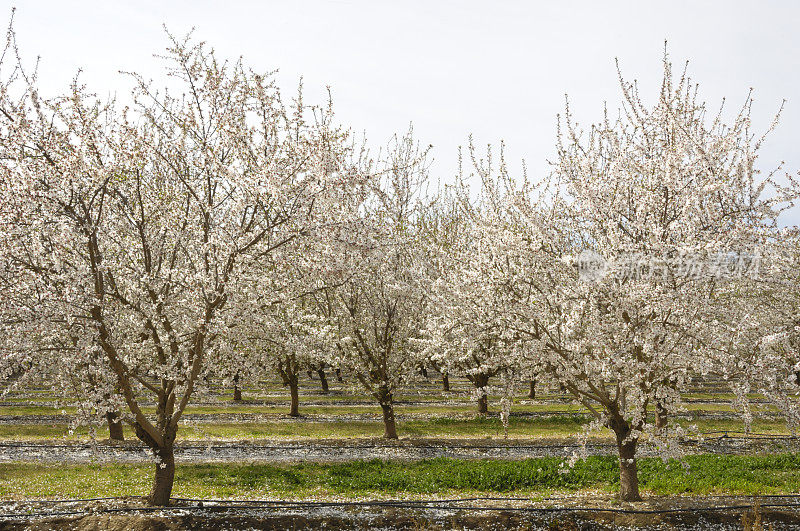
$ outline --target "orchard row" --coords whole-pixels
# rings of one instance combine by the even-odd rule
[[[669,422],[693,376],[721,377],[740,398],[745,418],[747,392],[758,391],[774,400],[794,427],[797,409],[797,321],[798,237],[778,220],[799,196],[792,177],[758,170],[757,155],[763,139],[750,130],[750,96],[736,112],[709,112],[686,73],[675,75],[665,56],[663,82],[654,104],[645,104],[635,85],[621,79],[622,108],[583,130],[568,111],[559,119],[555,159],[547,176],[511,173],[501,149],[482,151],[469,144],[459,155],[460,174],[443,185],[429,175],[430,148],[421,147],[409,130],[376,154],[336,121],[330,101],[310,106],[301,91],[286,99],[270,74],[258,74],[240,62],[222,62],[203,44],[173,39],[166,60],[170,91],[134,73],[132,93],[125,100],[101,102],[77,79],[62,96],[46,97],[38,92],[36,75],[19,60],[12,31],[0,70],[0,372],[10,389],[42,378],[80,400],[81,419],[102,415],[129,424],[157,460],[151,503],[168,504],[175,474],[174,445],[182,414],[208,379],[221,379],[237,389],[276,372],[290,389],[296,414],[298,377],[305,370],[344,369],[383,410],[386,438],[397,438],[392,400],[398,389],[429,368],[470,379],[483,411],[491,379],[507,419],[514,382],[541,379],[564,389],[593,415],[595,426],[613,429],[619,451],[622,500],[639,500],[636,448],[643,436],[667,446],[683,429]],[[156,402],[154,415],[141,405]],[[627,264],[624,275],[613,264]]]

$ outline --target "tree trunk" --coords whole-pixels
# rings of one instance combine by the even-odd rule
[[[310,370],[308,370],[306,371],[309,378],[309,379],[313,380],[313,372]]]
[[[119,419],[119,413],[116,411],[110,411],[106,413],[106,416],[109,428],[109,436],[110,440],[120,441],[124,441],[124,435],[123,428],[122,424]]]
[[[322,392],[326,394],[329,392],[329,386],[327,378],[323,368],[317,369],[317,373],[319,377],[321,382]]]
[[[395,417],[393,409],[393,397],[391,392],[386,388],[383,387],[378,390],[377,397],[382,409],[385,432],[384,434],[384,438],[389,439],[398,439]]]
[[[639,491],[637,462],[635,456],[636,450],[636,444],[632,442],[623,445],[619,448],[620,466],[620,499],[623,501],[633,502],[642,500]]]
[[[385,427],[384,438],[389,439],[398,439],[396,428],[396,424],[392,402],[387,403],[382,403],[381,406],[383,415],[384,429]]]
[[[299,397],[298,380],[299,379],[295,378],[289,381],[291,400],[290,412],[289,415],[293,417],[299,417]]]
[[[175,474],[174,443],[178,429],[171,429],[168,425],[162,434],[162,441],[159,445],[153,438],[140,424],[134,422],[133,426],[136,436],[152,450],[156,459],[154,479],[148,501],[153,506],[165,506],[169,505]],[[164,413],[164,404],[162,401],[157,407],[157,412]],[[159,414],[159,425],[166,424],[166,419]]]
[[[426,379],[428,379],[428,373],[426,368],[424,365],[420,367],[420,372],[422,376]]]
[[[488,413],[488,396],[485,391],[485,388],[488,384],[489,377],[484,374],[477,374],[472,377],[472,381],[475,388],[481,390],[481,394],[478,400],[478,414],[484,414]]]
[[[239,373],[235,373],[237,374],[234,377],[234,385],[233,400],[236,402],[241,402],[242,400],[242,396],[241,389],[239,386]]]
[[[336,368],[335,370],[336,376],[338,382],[341,383],[343,382],[343,378],[342,377],[340,368]]]
[[[481,414],[487,414],[488,412],[488,396],[484,393],[478,400],[478,412]]]
[[[629,423],[617,414],[610,420],[610,427],[615,433],[618,450],[620,467],[620,500],[628,502],[641,501],[638,484],[638,471],[636,459],[636,450],[638,439],[629,437],[632,430]]]
[[[667,425],[668,416],[667,411],[659,401],[656,401],[655,406],[655,427],[658,429],[664,429]]]
[[[443,391],[448,392],[450,391],[450,387],[449,376],[447,372],[443,372],[442,375],[442,385]]]
[[[172,444],[154,450],[159,461],[155,466],[155,475],[152,490],[149,499],[150,504],[156,506],[168,506],[173,486],[175,473],[174,450]]]
[[[536,391],[535,387],[536,385],[536,381],[537,380],[534,379],[530,380],[530,384],[528,396],[529,399],[535,399],[536,395]]]

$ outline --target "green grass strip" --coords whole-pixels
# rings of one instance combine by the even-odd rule
[[[371,460],[336,464],[305,463],[282,465],[254,464],[178,464],[174,495],[179,497],[244,499],[267,497],[299,497],[327,495],[354,496],[417,494],[422,495],[444,495],[476,493],[498,493],[520,495],[546,494],[555,491],[578,491],[587,489],[618,490],[618,466],[614,457],[592,457],[568,468],[560,458],[538,458],[521,461],[491,460],[466,461],[446,458],[409,462]],[[784,494],[800,492],[800,454],[780,454],[757,456],[688,456],[684,462],[645,458],[639,461],[641,486],[644,491],[659,494]],[[145,495],[149,490],[153,466],[139,465],[76,465],[0,464],[0,497],[5,499],[58,498],[80,498],[102,496]]]

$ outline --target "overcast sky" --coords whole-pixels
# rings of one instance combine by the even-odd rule
[[[792,1],[544,1],[378,1],[374,0],[286,1],[47,1],[8,2],[6,14],[17,4],[16,28],[23,57],[41,56],[40,77],[46,89],[62,89],[81,67],[84,81],[100,95],[126,90],[130,83],[118,70],[136,70],[156,79],[160,73],[152,54],[162,52],[167,43],[161,25],[180,35],[195,27],[197,37],[211,44],[223,57],[242,57],[256,70],[278,69],[282,89],[291,91],[302,74],[309,97],[321,95],[326,85],[331,86],[339,119],[358,131],[366,131],[373,143],[382,143],[412,122],[419,140],[434,145],[434,174],[449,181],[456,169],[456,150],[472,132],[480,145],[504,139],[512,162],[525,158],[532,176],[548,171],[546,160],[553,155],[556,118],[568,93],[575,118],[583,124],[600,119],[603,102],[616,109],[620,98],[613,58],[619,58],[625,77],[639,80],[650,102],[657,96],[664,40],[668,40],[670,56],[678,65],[690,59],[690,73],[701,85],[701,96],[715,108],[724,95],[732,105],[741,103],[750,87],[755,89],[754,117],[757,126],[766,127],[783,99],[788,101],[780,125],[764,149],[761,166],[767,169],[782,159],[794,174],[800,167],[796,146],[800,133],[800,5]]]

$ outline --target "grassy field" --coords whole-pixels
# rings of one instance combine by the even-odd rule
[[[619,474],[616,459],[612,457],[591,457],[568,468],[560,458],[539,458],[522,461],[489,460],[465,461],[441,458],[410,463],[372,460],[335,464],[308,463],[287,465],[247,464],[182,464],[177,469],[174,497],[253,499],[266,498],[294,498],[327,496],[368,497],[426,495],[442,496],[501,493],[505,495],[543,496],[558,492],[575,492],[592,489],[612,492],[618,489]],[[658,494],[779,494],[800,491],[800,475],[795,473],[800,465],[800,456],[792,454],[765,456],[689,456],[684,462],[640,459],[640,480],[643,491]],[[150,485],[152,465],[90,465],[46,466],[34,464],[0,464],[0,499],[81,498],[108,496],[146,495]]]

